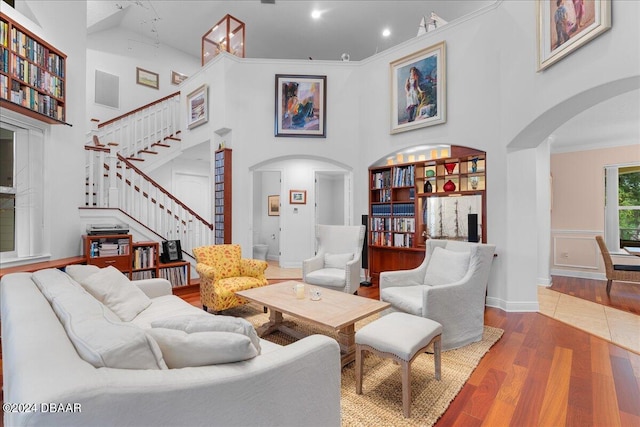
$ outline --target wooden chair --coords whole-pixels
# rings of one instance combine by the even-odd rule
[[[631,282],[640,282],[640,265],[633,265],[613,264],[611,256],[602,236],[596,236],[595,238],[597,242],[604,261],[607,281],[606,289],[607,295],[609,295],[612,283],[613,280]]]

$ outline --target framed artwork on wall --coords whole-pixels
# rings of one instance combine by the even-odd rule
[[[155,89],[159,89],[159,74],[137,67],[136,70],[136,83],[142,85],[150,87]]]
[[[275,78],[275,137],[326,137],[326,76],[290,75],[277,74]]]
[[[306,190],[290,190],[290,204],[306,204]]]
[[[394,61],[390,65],[391,103],[391,134],[402,132],[433,125],[441,124],[446,122],[446,72],[445,41]]]
[[[174,85],[178,85],[188,78],[186,75],[173,71],[171,73],[171,83]]]
[[[271,195],[269,196],[268,197],[268,216],[279,216],[280,214],[280,196],[278,195]]]
[[[208,121],[208,99],[207,95],[208,89],[206,83],[187,95],[187,125],[188,129],[192,129],[205,123]]]
[[[611,27],[611,0],[537,0],[536,8],[537,12],[537,43],[538,71],[542,71],[600,35]]]

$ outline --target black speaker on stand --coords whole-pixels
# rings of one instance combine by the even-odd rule
[[[468,241],[471,242],[479,242],[478,229],[478,214],[468,214]]]
[[[364,240],[361,257],[362,268],[364,269],[365,273],[365,280],[359,284],[364,287],[368,287],[372,286],[372,282],[370,280],[368,266],[368,215],[362,215],[362,223],[365,227],[365,231]]]

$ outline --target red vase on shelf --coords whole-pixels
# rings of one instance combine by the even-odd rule
[[[450,180],[449,180],[444,184],[443,189],[444,191],[449,192],[454,191],[456,190],[456,186],[454,182]]]
[[[455,163],[445,163],[444,165],[446,170],[448,174],[453,174],[454,171],[457,164]]]

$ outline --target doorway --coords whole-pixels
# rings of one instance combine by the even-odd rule
[[[348,177],[347,173],[340,171],[316,171],[315,178],[315,224],[334,225],[345,225],[349,224],[349,213],[345,201],[349,193]]]

